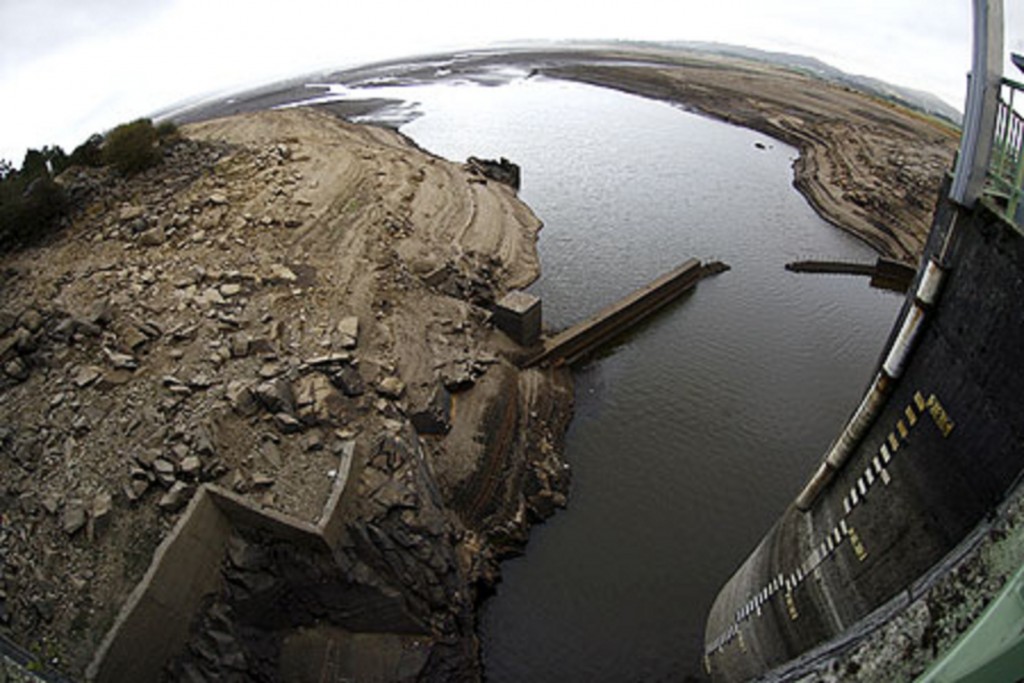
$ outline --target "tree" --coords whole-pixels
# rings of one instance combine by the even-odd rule
[[[74,149],[68,160],[68,165],[88,167],[98,167],[102,165],[102,153],[101,149],[103,142],[103,137],[98,134],[93,134],[84,142]]]
[[[133,175],[157,164],[162,160],[162,153],[158,145],[158,135],[150,119],[140,119],[133,122],[120,125],[108,134],[102,150],[102,157],[105,163],[113,166],[124,175]]]
[[[44,154],[35,148],[27,150],[23,160],[19,174],[24,178],[29,179],[38,178],[45,175],[49,176],[49,171]]]
[[[45,159],[51,175],[58,175],[69,166],[69,160],[67,155],[58,144],[53,146],[44,146],[42,152],[44,159]]]

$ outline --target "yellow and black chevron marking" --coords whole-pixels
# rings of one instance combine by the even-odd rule
[[[838,524],[826,534],[810,554],[790,574],[777,576],[735,612],[733,624],[706,648],[705,657],[711,657],[737,638],[742,652],[747,651],[739,625],[754,616],[762,617],[762,607],[778,593],[782,591],[785,608],[791,620],[795,621],[799,616],[794,596],[794,591],[848,540],[855,557],[862,562],[868,558],[868,552],[863,540],[847,519],[858,505],[866,500],[873,486],[880,481],[886,488],[894,480],[888,468],[901,446],[907,442],[913,430],[920,422],[920,418],[927,414],[943,437],[947,439],[956,426],[939,400],[933,393],[926,398],[917,390],[911,403],[904,407],[903,417],[897,420],[894,430],[887,434],[877,453],[855,482],[843,500],[843,513]]]

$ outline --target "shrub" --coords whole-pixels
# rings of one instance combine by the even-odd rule
[[[69,203],[63,189],[46,173],[34,178],[15,172],[5,177],[0,184],[0,249],[5,251],[18,245],[33,243],[53,232],[59,225],[60,220],[67,212]]]
[[[69,158],[69,165],[88,167],[98,167],[103,164],[102,151],[103,137],[98,134],[94,134],[87,139],[84,143],[75,148]]]
[[[134,175],[161,162],[162,154],[158,144],[158,135],[150,119],[140,119],[133,122],[120,125],[108,134],[102,150],[102,157],[105,164],[111,165],[123,175]]]
[[[156,133],[161,143],[168,141],[177,139],[179,136],[178,126],[172,120],[166,120],[156,125]]]

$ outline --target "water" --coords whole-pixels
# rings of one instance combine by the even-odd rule
[[[439,83],[374,91],[374,96],[399,97],[414,103],[390,112],[408,122],[401,129],[426,149],[451,159],[506,156],[523,166],[522,197],[546,223],[540,237],[543,276],[532,289],[542,296],[546,323],[560,328],[579,320],[689,258],[721,259],[732,266],[576,373],[577,403],[565,450],[574,472],[569,509],[533,531],[526,555],[503,565],[504,580],[480,616],[486,674],[490,681],[662,681],[701,677],[703,622],[715,594],[797,492],[860,397],[902,299],[868,287],[866,279],[790,274],[784,263],[804,257],[870,261],[874,255],[859,242],[823,222],[791,186],[794,149],[755,132],[689,114],[676,107],[589,86],[539,79],[506,78],[498,85]]]

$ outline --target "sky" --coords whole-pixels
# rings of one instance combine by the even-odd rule
[[[26,148],[58,143],[68,152],[90,135],[198,95],[264,83],[317,70],[441,50],[485,47],[499,41],[554,39],[699,40],[723,42],[815,56],[839,68],[932,92],[962,111],[965,76],[970,66],[970,0],[635,0],[605,4],[588,0],[522,0],[506,3],[454,0],[387,0],[383,2],[332,0],[244,0],[0,0],[0,156],[20,165]],[[1005,0],[1008,50],[1024,52],[1024,0]]]

